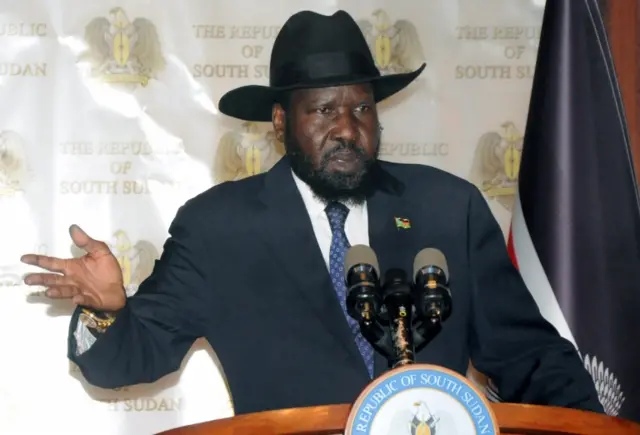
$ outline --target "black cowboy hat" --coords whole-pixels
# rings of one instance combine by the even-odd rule
[[[219,102],[219,110],[224,114],[247,121],[258,121],[269,122],[272,118],[272,107],[283,91],[305,88],[323,87],[365,83],[373,85],[375,101],[379,102],[405,88],[424,70],[426,63],[413,72],[382,76],[377,68],[366,41],[359,27],[352,17],[346,11],[339,11],[330,16],[323,15],[310,11],[302,11],[293,15],[286,21],[274,42],[270,63],[270,86],[251,85],[243,86],[227,92]]]

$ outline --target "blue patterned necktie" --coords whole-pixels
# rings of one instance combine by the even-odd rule
[[[347,312],[346,304],[347,290],[344,278],[344,261],[346,253],[350,246],[344,229],[346,220],[349,210],[345,205],[337,202],[333,202],[328,204],[325,210],[328,217],[332,233],[332,243],[331,241],[329,268],[332,281],[344,314],[355,337],[355,341],[367,367],[370,377],[373,378],[373,349],[369,342],[362,336],[357,321],[352,318]]]

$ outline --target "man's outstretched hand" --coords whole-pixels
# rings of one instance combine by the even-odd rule
[[[74,303],[92,308],[96,310],[114,312],[124,307],[126,300],[121,267],[105,243],[91,238],[80,228],[76,225],[72,225],[69,231],[75,245],[85,250],[87,254],[79,258],[71,259],[63,259],[41,255],[27,254],[21,257],[21,261],[26,264],[37,266],[53,273],[34,273],[26,276],[24,282],[28,285],[44,286],[48,297],[56,299],[71,299]]]

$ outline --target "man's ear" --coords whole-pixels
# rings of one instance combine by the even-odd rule
[[[272,112],[272,122],[276,138],[280,142],[284,142],[286,123],[285,109],[278,103],[273,105]]]

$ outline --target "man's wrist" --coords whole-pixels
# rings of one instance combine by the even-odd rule
[[[83,307],[80,312],[79,316],[79,320],[88,330],[94,334],[102,334],[116,321],[117,312],[110,312],[98,311]]]

